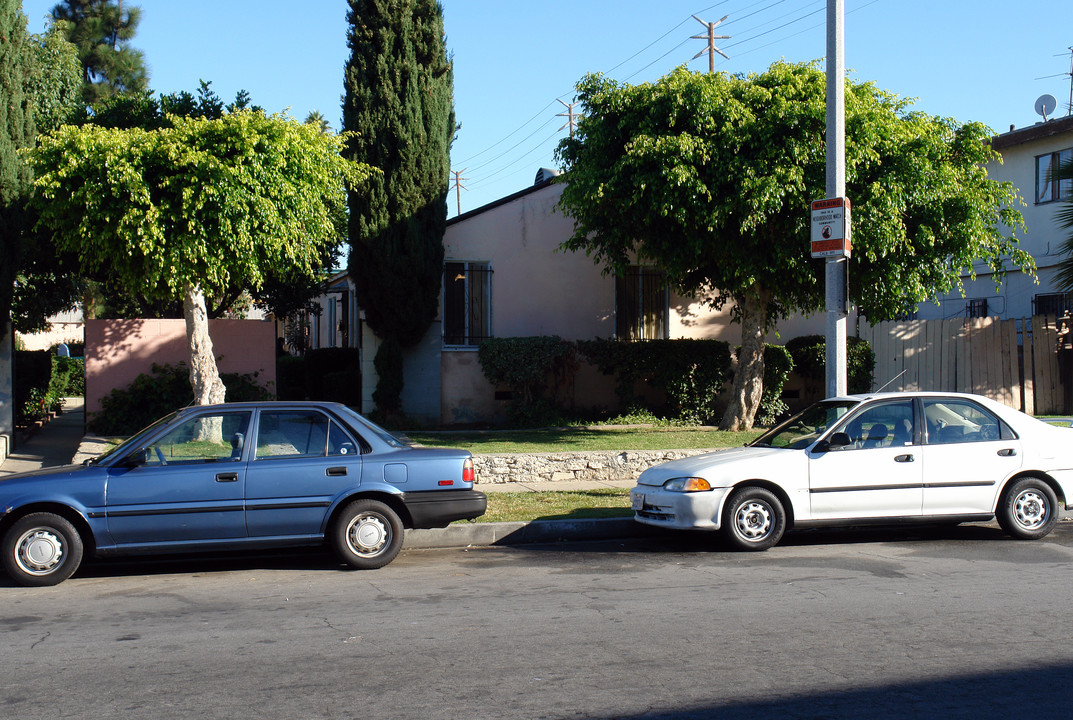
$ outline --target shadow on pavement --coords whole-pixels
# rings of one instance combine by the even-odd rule
[[[608,716],[607,720],[676,720],[739,718],[761,719],[776,718],[791,720],[798,718],[867,718],[871,720],[916,719],[958,720],[962,719],[983,720],[994,718],[1058,718],[1071,716],[1068,701],[1063,691],[1073,680],[1073,665],[1059,664],[1039,667],[879,686],[872,688],[799,695],[780,699],[733,702],[702,707],[672,709],[627,716]]]

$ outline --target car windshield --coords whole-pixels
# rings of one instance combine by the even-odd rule
[[[108,459],[119,455],[127,449],[139,443],[141,439],[165,424],[171,421],[175,416],[177,412],[172,412],[156,421],[140,431],[120,444],[95,457],[90,461],[94,464],[101,463]]]
[[[750,444],[754,446],[793,449],[802,449],[808,447],[826,432],[854,407],[859,404],[859,400],[824,400],[809,407],[763,435]]]

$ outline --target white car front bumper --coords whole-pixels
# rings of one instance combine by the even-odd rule
[[[719,530],[721,514],[724,501],[732,488],[715,488],[709,491],[697,492],[672,492],[657,486],[639,485],[630,490],[631,504],[635,514],[634,519],[639,522],[653,526],[682,529]]]

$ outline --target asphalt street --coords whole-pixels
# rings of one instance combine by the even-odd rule
[[[39,590],[0,585],[0,667],[4,667],[0,704],[4,718],[422,718],[949,718],[1068,717],[1067,689],[1073,679],[1073,645],[1068,623],[1073,525],[1064,522],[1052,536],[1035,543],[1011,541],[994,525],[883,531],[800,532],[766,554],[729,553],[703,536],[669,535],[632,540],[437,550],[405,550],[394,563],[378,571],[346,572],[323,552],[93,563],[63,585]]]

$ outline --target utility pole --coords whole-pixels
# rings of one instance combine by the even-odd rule
[[[461,198],[460,194],[462,189],[467,189],[461,182],[468,179],[460,176],[467,169],[465,168],[460,171],[450,171],[454,175],[453,182],[453,187],[456,191],[457,214],[461,215]]]
[[[567,123],[558,129],[560,131],[565,128],[569,127],[570,133],[570,137],[574,138],[574,131],[579,115],[574,113],[574,108],[577,103],[570,103],[568,104],[557,98],[558,102],[567,108],[567,112],[557,114],[557,117],[564,117],[568,118]]]
[[[707,28],[707,34],[694,36],[690,39],[695,39],[706,40],[708,44],[706,48],[695,55],[692,59],[695,59],[706,53],[709,55],[709,73],[715,73],[715,53],[721,54],[724,58],[729,59],[727,55],[715,45],[715,40],[720,39],[729,39],[731,36],[721,35],[717,36],[714,34],[715,28],[729,17],[728,15],[713,23],[706,22],[694,15],[692,17]]]
[[[845,156],[845,71],[844,44],[844,0],[827,0],[826,97],[826,198],[844,198],[846,185]],[[847,303],[848,289],[848,259],[844,257],[828,257],[825,262],[826,354],[825,372],[827,397],[847,394],[847,354],[846,350],[848,317]],[[849,223],[847,217],[845,233],[849,234]]]

